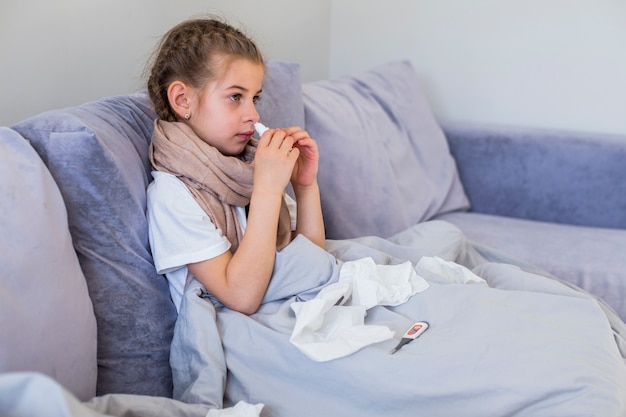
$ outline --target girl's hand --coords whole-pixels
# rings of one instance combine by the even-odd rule
[[[299,150],[299,156],[296,161],[291,174],[291,181],[294,186],[309,186],[313,184],[317,181],[319,154],[317,144],[315,140],[309,137],[308,133],[299,127],[295,126],[289,128],[283,129],[294,141],[293,148]]]
[[[295,140],[285,129],[270,129],[261,136],[255,155],[254,184],[254,189],[260,189],[266,192],[282,194],[287,186],[294,170],[294,166],[298,160],[300,155],[300,149],[294,146]]]

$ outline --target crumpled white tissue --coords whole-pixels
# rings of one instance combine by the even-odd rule
[[[420,259],[415,268],[416,272],[430,282],[444,284],[482,284],[487,285],[486,281],[482,278],[476,275],[467,268],[457,263],[450,261],[446,261],[441,258],[436,256],[430,257],[425,256]]]
[[[207,413],[206,417],[259,417],[264,404],[250,404],[243,401],[239,401],[235,406],[229,408],[221,409],[212,409]]]
[[[322,289],[314,299],[304,302],[294,302],[291,307],[297,317],[290,341],[312,360],[323,362],[349,355],[368,345],[390,339],[395,334],[387,326],[373,325],[365,325],[364,320],[368,309],[376,305],[398,305],[404,303],[414,294],[425,290],[429,287],[428,283],[416,273],[410,262],[397,265],[378,265],[370,258],[364,258],[359,260],[346,262],[342,265],[338,282]]]

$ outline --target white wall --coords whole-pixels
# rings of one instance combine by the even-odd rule
[[[411,59],[426,88],[436,114],[440,120],[459,120],[480,121],[626,134],[626,0],[333,0],[331,10],[331,76],[355,72],[392,59]]]
[[[144,64],[160,36],[180,20],[205,13],[214,13],[225,17],[232,23],[245,29],[256,41],[268,58],[301,62],[303,80],[312,80],[328,77],[329,20],[330,0],[312,0],[301,2],[286,0],[134,0],[0,0],[0,125],[10,125],[45,110],[78,104],[104,96],[131,93],[143,87],[142,73]]]
[[[626,130],[626,0],[264,0],[0,0],[0,125],[8,125],[45,110],[77,104],[108,95],[129,93],[141,88],[143,66],[159,37],[181,19],[204,13],[216,13],[243,27],[253,36],[268,58],[301,62],[303,81],[309,81],[362,70],[392,59],[411,59],[425,85],[437,117],[441,120],[469,120],[622,133]]]

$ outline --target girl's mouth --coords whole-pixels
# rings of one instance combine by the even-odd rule
[[[238,137],[242,139],[243,140],[249,140],[252,136],[254,133],[254,131],[249,131],[241,133],[240,133],[236,135]]]

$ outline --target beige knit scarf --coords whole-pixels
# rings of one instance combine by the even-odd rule
[[[252,138],[242,153],[237,157],[223,155],[219,150],[203,141],[187,124],[179,122],[169,122],[157,119],[154,123],[154,129],[149,150],[149,157],[154,169],[172,174],[184,182],[195,199],[217,227],[223,232],[231,244],[231,252],[234,253],[238,247],[243,235],[242,229],[235,212],[235,206],[243,207],[249,205],[253,184],[254,155],[259,141]],[[277,237],[277,248],[282,250],[291,240],[291,224],[289,212],[283,197],[279,218]]]

